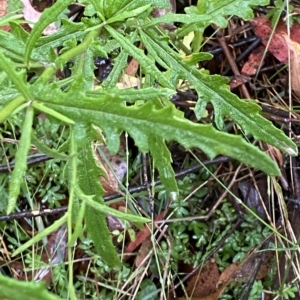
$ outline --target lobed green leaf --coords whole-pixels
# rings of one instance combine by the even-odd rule
[[[100,183],[101,170],[96,164],[93,152],[93,142],[95,138],[92,127],[78,121],[74,127],[75,133],[75,141],[77,149],[77,181],[79,186],[76,190],[77,197],[84,201],[88,205],[85,210],[85,220],[87,232],[94,242],[95,248],[104,261],[111,267],[117,267],[121,265],[121,262],[118,256],[115,248],[112,243],[111,236],[106,223],[106,211],[99,211],[95,210],[95,206],[110,209],[104,204],[103,197],[104,191]]]
[[[241,19],[248,20],[254,17],[253,12],[252,6],[266,5],[269,4],[269,0],[233,0],[235,1],[229,0],[214,0],[210,1],[202,0],[197,1],[197,10],[199,14],[210,15],[214,20],[215,24],[221,27],[227,27],[227,22],[226,17],[233,15],[239,16]]]
[[[126,51],[139,62],[142,67],[144,72],[152,76],[157,79],[157,80],[163,87],[167,87],[172,88],[172,86],[169,82],[164,76],[157,68],[152,60],[148,58],[142,50],[134,46],[129,39],[123,36],[114,29],[108,25],[104,27],[111,35],[114,38],[119,41],[121,47]]]
[[[109,148],[112,153],[118,151],[118,144],[116,144],[119,134],[123,129],[130,134],[141,151],[145,152],[150,151],[149,136],[155,135],[167,141],[173,140],[177,141],[186,148],[196,147],[201,149],[210,157],[214,157],[219,154],[228,155],[255,168],[260,169],[271,175],[277,175],[280,173],[278,168],[274,162],[264,153],[257,148],[246,142],[239,136],[233,136],[216,130],[210,125],[196,124],[184,118],[183,114],[176,109],[171,103],[167,102],[162,109],[157,109],[152,100],[140,106],[135,105],[128,107],[120,99],[113,99],[113,104],[110,97],[106,96],[99,99],[89,98],[79,91],[75,89],[61,96],[50,94],[42,96],[51,108],[63,113],[67,116],[78,122],[84,122],[97,125],[105,132]]]
[[[55,2],[50,8],[46,8],[41,15],[39,20],[34,26],[28,39],[26,44],[25,55],[25,64],[28,65],[30,58],[31,53],[37,41],[40,37],[43,31],[47,26],[53,22],[57,21],[58,17],[73,1],[71,0],[62,0]]]
[[[35,48],[38,52],[48,53],[49,50],[61,46],[64,42],[69,40],[73,38],[77,39],[77,40],[82,38],[88,33],[84,31],[87,27],[82,23],[78,23],[72,22],[68,20],[63,19],[62,21],[62,25],[59,30],[55,33],[48,36],[42,37],[39,38],[36,43]]]
[[[16,68],[13,62],[8,58],[5,55],[1,50],[0,52],[0,59],[1,63],[0,66],[0,70],[4,71],[12,82],[13,82],[17,90],[23,95],[26,100],[32,100],[32,96],[28,87],[27,81],[26,83],[25,81],[25,77],[23,73],[19,72],[16,71]]]
[[[269,3],[269,0],[233,0],[214,0],[210,1],[202,0],[197,1],[197,6],[190,6],[185,9],[186,14],[192,16],[196,15],[205,16],[211,20],[205,21],[195,21],[194,23],[186,24],[176,32],[178,36],[182,37],[188,34],[189,32],[194,31],[195,33],[200,32],[202,34],[205,28],[212,23],[213,23],[223,28],[227,26],[227,18],[233,15],[237,15],[245,20],[250,20],[253,16],[253,10],[251,6],[265,5]]]
[[[215,110],[215,120],[216,124],[219,129],[223,129],[223,116],[230,116],[244,130],[246,134],[252,134],[258,140],[262,140],[274,146],[291,155],[296,155],[298,150],[296,145],[280,130],[273,126],[271,122],[267,120],[260,115],[260,107],[252,102],[247,102],[240,99],[229,90],[228,85],[228,79],[218,75],[209,75],[204,72],[199,70],[187,63],[175,52],[169,47],[167,43],[159,42],[151,29],[146,32],[140,30],[141,39],[146,43],[151,44],[157,55],[166,63],[173,74],[184,80],[188,80],[194,87],[198,94],[198,100],[195,113],[199,120],[202,116],[206,105],[211,102]]]
[[[111,24],[111,23],[123,21],[129,18],[131,18],[136,16],[142,13],[152,6],[149,4],[147,5],[141,6],[129,11],[125,11],[121,13],[119,13],[110,18],[106,21],[108,23],[106,24]]]
[[[108,76],[104,81],[102,85],[103,90],[105,93],[105,90],[114,88],[119,80],[120,76],[122,73],[122,72],[127,65],[128,63],[128,55],[125,51],[121,51],[121,52],[115,60],[113,69],[112,70]]]
[[[101,1],[94,0],[90,0],[96,10],[107,20],[113,17],[122,16],[129,13],[129,14],[133,11],[135,11],[141,7],[146,6],[150,6],[162,8],[169,8],[170,4],[168,0],[117,0],[113,1],[107,0],[99,0]],[[121,19],[124,20],[124,18]]]

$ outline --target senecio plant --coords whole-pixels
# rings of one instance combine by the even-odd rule
[[[43,36],[43,31],[49,24],[59,21],[65,10],[74,0],[58,0],[54,5],[44,11],[30,33],[24,30],[12,13],[0,19],[0,25],[9,24],[12,32],[0,31],[0,65],[1,75],[0,122],[4,122],[17,113],[24,118],[14,168],[10,180],[7,213],[11,213],[15,209],[26,167],[27,156],[32,143],[42,152],[67,161],[66,174],[69,190],[69,203],[67,213],[48,228],[15,251],[14,256],[64,224],[68,227],[69,250],[82,232],[81,224],[84,218],[86,230],[95,244],[96,249],[108,266],[118,268],[122,264],[112,243],[105,219],[106,213],[133,222],[150,222],[147,218],[117,211],[104,204],[103,197],[104,192],[99,181],[99,168],[94,158],[93,145],[104,134],[110,153],[116,153],[120,147],[119,135],[125,131],[130,135],[141,152],[150,152],[163,184],[172,197],[176,197],[178,189],[171,163],[171,155],[166,145],[167,141],[176,141],[187,149],[194,147],[201,149],[210,159],[220,154],[229,156],[273,176],[280,175],[278,166],[267,154],[246,141],[243,137],[222,132],[225,116],[234,121],[245,135],[252,135],[256,140],[264,141],[289,155],[297,155],[297,147],[286,135],[261,116],[259,106],[252,101],[240,99],[229,90],[228,79],[218,75],[210,75],[206,70],[197,68],[197,62],[211,59],[212,54],[200,52],[203,32],[206,27],[213,23],[222,28],[227,27],[227,16],[236,15],[248,21],[253,15],[252,6],[269,4],[267,0],[199,0],[197,5],[186,8],[185,14],[168,13],[160,18],[154,18],[151,14],[153,8],[170,8],[169,0],[90,0],[82,1],[86,8],[80,23],[62,18],[60,28],[51,35]],[[209,102],[214,107],[214,125],[196,123],[186,119],[170,100],[181,80],[188,82],[196,91],[198,95],[195,111],[196,116],[200,121]],[[35,118],[41,112],[69,127],[69,138],[58,150],[48,148],[39,141],[34,130]],[[56,299],[53,295],[46,293],[40,285],[13,281],[0,275],[0,297],[13,297],[12,293],[19,297],[18,287],[27,293],[27,298]],[[129,57],[139,62],[140,89],[117,89],[117,83],[127,65]],[[193,32],[192,55],[183,55],[159,24],[173,22],[180,25],[174,33],[178,41]],[[114,65],[111,72],[98,89],[94,89],[94,58],[99,57],[114,57]],[[56,76],[58,70],[62,70],[67,63],[73,61],[70,77],[60,80]],[[72,285],[72,265],[70,261],[69,268],[70,298],[77,299]],[[37,75],[27,81],[29,72]]]

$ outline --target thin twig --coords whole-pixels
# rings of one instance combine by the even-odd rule
[[[213,27],[216,31],[216,35],[219,42],[230,65],[235,76],[236,75],[241,75],[239,70],[231,54],[222,31],[216,26],[213,26]],[[241,87],[243,95],[245,98],[249,99],[251,98],[249,93],[244,83],[243,85],[242,83]]]
[[[17,213],[13,213],[9,215],[0,215],[0,221],[9,221],[18,219],[29,218],[40,216],[60,214],[67,211],[68,206],[64,206],[57,208],[40,210],[30,211],[26,211]],[[234,159],[229,157],[221,156],[214,159],[205,161],[201,164],[197,164],[191,167],[176,173],[174,178],[180,178],[199,170],[204,166],[202,165],[208,166],[210,165],[223,163],[232,161]],[[137,193],[142,191],[147,190],[147,186],[143,185],[142,186],[134,187],[129,188],[129,193],[134,194],[132,193]],[[104,201],[108,201],[116,199],[123,196],[121,194],[115,193],[110,195],[103,197]],[[161,184],[161,180],[157,180],[150,184],[151,187],[156,186]]]

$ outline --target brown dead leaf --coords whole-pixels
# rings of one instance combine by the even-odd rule
[[[268,273],[269,268],[268,263],[274,254],[272,251],[268,251],[264,254],[261,252],[253,252],[248,255],[245,260],[240,263],[234,263],[228,266],[222,273],[217,280],[214,290],[210,285],[209,281],[210,279],[214,282],[216,278],[216,272],[214,269],[218,267],[212,263],[208,265],[213,271],[205,271],[205,275],[207,279],[203,278],[204,282],[194,282],[195,286],[200,285],[199,290],[202,289],[201,285],[209,284],[206,288],[210,288],[210,293],[205,294],[205,292],[201,295],[197,294],[195,289],[194,293],[190,299],[193,300],[217,300],[224,291],[228,284],[236,280],[247,282],[252,275],[259,261],[263,256],[263,261],[259,267],[259,271],[257,274],[256,279],[259,280],[265,278]],[[185,300],[185,297],[180,297],[175,300]],[[188,286],[187,291],[191,292]],[[174,299],[171,297],[169,297],[169,300]],[[215,274],[211,277],[210,274]],[[201,272],[200,277],[201,279]]]
[[[264,45],[263,47],[262,45],[257,48],[250,54],[246,63],[244,64],[242,69],[241,72],[243,75],[252,76],[256,74],[259,67],[263,65],[263,63],[261,63],[264,55]]]
[[[295,94],[299,97],[300,97],[300,78],[299,74],[300,70],[300,44],[291,40],[290,37],[285,34],[283,34],[283,38],[285,39],[287,46],[290,52],[290,69],[291,75],[290,73],[291,79],[291,87]]]
[[[195,300],[217,300],[231,281],[231,276],[235,271],[237,267],[235,264],[231,264],[233,265],[228,266],[220,276],[215,285],[214,289],[212,289],[210,294],[199,296],[194,295],[190,298],[188,299]],[[186,297],[178,297],[180,298],[176,298],[176,300],[186,300]],[[169,298],[169,300],[173,299]]]
[[[248,76],[242,75],[236,75],[231,79],[230,84],[230,88],[233,89],[234,89],[245,83],[250,81],[252,79]]]
[[[231,278],[232,274],[236,271],[237,267],[237,265],[236,264],[232,264],[227,267],[220,276],[215,287],[215,291],[212,293],[211,294],[200,297],[192,297],[191,300],[217,300],[222,294],[227,286],[231,281],[232,280]],[[186,299],[184,298],[177,298],[181,300]]]
[[[30,271],[26,272],[26,265],[24,265],[24,262],[20,261],[14,261],[8,264],[12,272],[12,274],[13,278],[14,278],[21,281],[30,280],[31,282],[32,278],[32,272]]]
[[[266,46],[269,44],[268,50],[281,62],[286,63],[288,62],[288,47],[284,37],[283,38],[282,33],[287,34],[287,27],[285,23],[281,20],[279,22],[274,31],[273,37],[272,34],[273,29],[270,22],[265,16],[261,16],[253,19],[250,22],[254,31],[257,36],[261,38],[262,43]],[[300,43],[300,24],[295,21],[290,29],[290,39],[296,43]],[[270,44],[269,41],[272,35],[272,37]]]
[[[253,18],[250,22],[255,33],[255,34],[261,38],[261,41],[266,47],[269,43],[268,50],[281,62],[287,62],[288,56],[288,49],[285,41],[280,32],[278,34],[276,30],[272,36],[272,29],[271,22],[263,16],[257,18]],[[270,42],[270,40],[271,36],[273,37]]]
[[[149,252],[152,248],[152,244],[150,236],[148,236],[142,243],[135,261],[135,264],[137,268],[142,267],[142,266],[145,262],[145,259],[149,253]]]
[[[217,288],[219,288],[221,286],[227,286],[231,280],[232,275],[235,273],[238,268],[238,264],[236,263],[232,263],[234,264],[229,265],[221,274],[217,284]]]
[[[208,296],[216,292],[217,288],[216,287],[220,276],[217,264],[214,260],[212,260],[192,276],[189,280],[187,284],[186,291],[189,296],[191,295],[194,297],[199,297],[199,298]]]
[[[137,233],[135,241],[130,242],[127,246],[125,252],[127,253],[131,253],[136,250],[135,249],[141,245],[143,241],[147,239],[151,232],[150,231],[149,227],[146,225],[143,230],[142,230]],[[166,213],[166,211],[164,211],[157,216],[156,215],[155,221],[161,221],[164,217]],[[125,260],[127,257],[128,256],[125,256]]]

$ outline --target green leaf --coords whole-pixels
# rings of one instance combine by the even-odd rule
[[[150,29],[146,32],[140,30],[141,37],[145,44],[151,44],[152,48],[156,51],[156,55],[160,57],[169,67],[172,73],[171,77],[176,76],[184,80],[188,79],[190,83],[194,86],[198,94],[198,100],[195,113],[198,119],[202,117],[206,104],[212,102],[215,112],[215,120],[216,124],[219,129],[223,129],[223,116],[230,116],[244,130],[246,134],[252,134],[258,140],[262,140],[274,146],[291,155],[297,155],[297,147],[282,131],[273,126],[271,122],[267,120],[260,115],[260,107],[252,102],[247,102],[240,99],[229,90],[227,78],[217,75],[209,75],[202,71],[198,71],[195,67],[183,61],[181,57],[169,47],[167,43],[160,42]]]
[[[10,22],[11,29],[13,36],[15,36],[17,40],[20,40],[25,46],[25,43],[29,35],[29,33],[20,26],[22,25],[18,24],[12,22],[11,24]]]
[[[35,50],[39,53],[48,53],[50,50],[60,46],[66,41],[70,40],[71,39],[75,39],[77,40],[82,38],[88,33],[84,31],[87,27],[82,23],[78,23],[72,22],[68,20],[63,19],[62,21],[62,25],[59,30],[55,33],[48,36],[42,37],[39,38],[35,46]]]
[[[9,33],[4,31],[0,31],[0,49],[6,57],[11,59],[15,62],[23,64],[24,62],[25,44],[25,40],[28,38],[29,34],[22,28],[20,24],[11,23],[12,33]],[[29,67],[33,66],[35,67],[37,66],[41,68],[45,67],[44,62],[52,62],[50,55],[44,49],[41,51],[34,49],[31,55],[32,59],[30,60]]]
[[[62,114],[60,114],[53,110],[43,104],[36,101],[35,100],[32,104],[33,107],[40,111],[52,116],[61,121],[69,125],[73,125],[74,123],[74,121],[66,117]]]
[[[88,97],[92,97],[99,98],[103,97],[105,95],[109,96],[109,94],[112,98],[116,97],[125,101],[132,103],[136,102],[138,100],[143,100],[148,101],[148,100],[157,98],[161,97],[165,97],[169,99],[175,94],[176,94],[176,91],[166,88],[158,88],[148,87],[150,88],[145,88],[137,90],[138,89],[131,88],[118,90],[120,89],[114,88],[103,90],[101,89],[89,92],[86,93]]]
[[[80,206],[78,202],[74,202],[73,206],[77,206],[79,207],[75,207],[74,210],[76,213],[73,219],[75,219],[75,224],[74,229],[71,236],[69,232],[70,237],[68,242],[68,246],[71,247],[75,244],[77,239],[80,238],[82,238],[84,235],[85,226],[82,225],[84,221],[84,217],[86,209],[86,202],[84,201],[80,204]]]
[[[24,299],[37,300],[61,300],[63,299],[55,295],[50,293],[46,290],[44,282],[25,282],[10,278],[1,274],[0,275],[0,296],[2,299],[15,300],[19,300],[21,296],[23,300]]]
[[[157,299],[158,290],[153,281],[149,279],[145,279],[141,284],[140,289],[141,290],[137,293],[136,300],[153,300]]]
[[[167,13],[167,14],[157,18],[153,18],[149,21],[145,22],[141,27],[143,28],[145,27],[149,27],[162,23],[171,23],[175,22],[189,24],[193,24],[197,22],[204,23],[208,23],[212,21],[212,17],[209,15],[204,15],[206,14],[200,15],[195,13],[185,14],[175,14],[171,12]]]
[[[142,13],[148,9],[148,8],[152,5],[148,4],[129,11],[125,11],[114,16],[107,20],[107,24],[111,24],[111,23],[123,21],[129,18],[130,18],[134,17]]]
[[[22,18],[23,16],[23,14],[16,14],[21,11],[20,10],[17,10],[10,12],[6,14],[0,18],[0,26],[8,25],[9,23]]]
[[[10,182],[9,189],[9,196],[7,210],[7,214],[10,214],[15,208],[16,202],[20,192],[20,188],[23,181],[24,172],[26,171],[27,167],[27,155],[30,148],[30,135],[31,135],[34,112],[33,108],[30,104],[27,108],[24,122],[21,131],[22,133],[16,154],[15,165]]]
[[[86,90],[90,90],[93,88],[95,75],[94,77],[94,69],[95,69],[93,52],[89,49],[87,49],[87,50],[76,57],[74,61],[74,65],[72,68],[72,76],[76,76],[80,74],[82,74],[84,79],[84,84],[82,87]]]
[[[71,157],[63,153],[61,153],[56,150],[52,149],[48,147],[36,137],[34,133],[32,132],[31,136],[31,140],[34,145],[36,146],[39,151],[51,157],[62,160],[67,160]]]
[[[199,0],[197,4],[197,9],[199,14],[210,15],[214,20],[215,24],[221,27],[227,27],[227,22],[226,17],[233,15],[239,16],[241,18],[245,20],[249,20],[249,19],[253,18],[253,10],[251,6],[265,5],[269,4],[269,0],[233,0],[235,1],[229,0],[213,0],[209,1],[203,0]]]
[[[88,204],[85,211],[85,219],[87,231],[94,243],[96,250],[105,262],[111,267],[117,267],[121,266],[121,262],[117,254],[115,247],[113,246],[110,233],[107,227],[106,219],[106,215],[104,211],[97,211],[94,206],[107,207],[104,203],[103,198],[104,191],[100,183],[101,169],[96,164],[93,151],[93,142],[95,139],[95,134],[92,127],[84,124],[82,122],[78,122],[74,127],[75,133],[75,141],[77,148],[77,158],[78,162],[77,167],[77,172],[78,176],[77,179],[79,187],[76,191],[77,196]]]
[[[150,151],[153,158],[154,164],[158,170],[160,175],[160,178],[167,191],[169,194],[173,192],[178,193],[178,188],[177,183],[175,179],[175,173],[171,165],[172,161],[171,153],[166,146],[164,140],[154,135],[152,137],[150,134],[149,139]]]
[[[126,12],[129,13],[143,6],[151,6],[149,5],[161,8],[169,8],[170,4],[168,0],[116,0],[112,2],[113,1],[107,0],[103,0],[99,1],[95,0],[91,0],[91,2],[97,11],[107,20],[113,17],[114,16],[122,15]]]
[[[12,34],[5,31],[0,31],[0,49],[3,54],[8,58],[10,58],[18,62],[23,62],[25,47],[21,40],[18,39],[12,35]]]
[[[123,48],[125,50],[138,61],[143,68],[143,71],[157,79],[158,82],[164,87],[168,87],[172,88],[172,86],[169,82],[157,68],[152,60],[148,58],[142,50],[134,46],[131,41],[123,36],[114,29],[108,25],[104,27],[111,35],[114,38],[119,41],[120,44]]]
[[[10,117],[12,113],[26,101],[23,96],[20,95],[8,103],[5,107],[0,110],[0,123],[3,123],[6,119]]]
[[[276,175],[280,174],[278,167],[268,156],[257,148],[246,142],[239,136],[234,136],[221,132],[216,131],[211,125],[206,125],[196,124],[184,118],[183,114],[179,111],[169,102],[161,109],[157,109],[151,100],[143,105],[126,107],[123,101],[115,98],[111,104],[111,98],[107,96],[97,100],[86,97],[80,90],[73,90],[65,94],[57,95],[53,93],[41,96],[51,107],[78,122],[84,122],[97,125],[105,132],[109,150],[113,153],[118,150],[118,136],[121,131],[125,130],[130,134],[141,151],[146,152],[151,149],[148,137],[154,135],[168,141],[173,140],[177,141],[186,148],[197,147],[201,149],[210,157],[214,157],[219,154],[228,155],[256,168],[262,170],[271,175]]]
[[[121,51],[121,52],[117,57],[115,60],[113,69],[112,70],[109,75],[104,81],[102,85],[102,89],[114,88],[119,80],[120,76],[127,65],[128,63],[128,55],[125,51]],[[137,32],[134,32],[130,37],[130,42],[133,44],[137,36]]]
[[[5,55],[1,50],[0,52],[0,59],[1,63],[0,66],[0,70],[3,70],[14,84],[17,90],[23,95],[26,100],[32,100],[32,96],[29,90],[28,85],[25,81],[25,77],[22,72],[17,72],[14,63],[8,58]]]
[[[196,12],[197,14],[202,15],[210,16],[215,24],[221,27],[227,27],[227,17],[234,15],[238,16],[245,20],[250,20],[253,16],[253,10],[251,6],[265,5],[269,4],[269,0],[233,0],[235,1],[229,0],[213,0],[209,1],[203,0],[198,0],[197,6],[195,11],[195,7],[189,7],[185,10],[187,14],[192,14]]]
[[[209,1],[203,0],[199,0],[197,6],[190,6],[185,9],[186,14],[196,19],[193,15],[207,16],[210,20],[206,21],[202,21],[186,24],[176,32],[179,37],[186,36],[189,32],[193,31],[196,33],[201,33],[201,36],[206,27],[212,23],[213,23],[221,27],[227,27],[227,18],[233,15],[237,15],[245,20],[250,20],[253,16],[253,10],[250,6],[264,5],[268,4],[270,0],[223,0],[213,0]]]
[[[128,63],[128,55],[125,51],[121,51],[121,52],[117,57],[114,62],[114,64],[113,68],[106,79],[104,81],[102,85],[102,88],[105,89],[114,88],[119,80],[120,76],[122,73],[122,72],[127,65]]]
[[[43,31],[47,26],[53,22],[57,21],[58,16],[74,1],[71,0],[62,0],[55,2],[50,8],[46,8],[41,15],[39,20],[34,26],[28,39],[26,44],[25,55],[25,64],[28,65],[31,53],[35,45],[35,44],[40,37]]]

